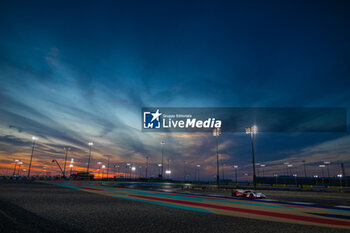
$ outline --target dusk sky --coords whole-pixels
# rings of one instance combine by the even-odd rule
[[[201,164],[201,178],[214,181],[216,173],[216,139],[210,133],[141,133],[141,107],[349,107],[350,103],[350,31],[349,1],[172,1],[0,1],[0,174],[12,172],[15,158],[23,161],[26,169],[29,162],[33,135],[39,138],[33,161],[33,172],[42,172],[44,166],[54,175],[58,175],[58,168],[50,161],[55,158],[62,164],[64,159],[64,146],[72,147],[69,158],[74,158],[76,169],[83,169],[87,160],[88,142],[94,142],[92,167],[97,170],[97,162],[107,163],[107,155],[111,155],[111,164],[133,163],[143,167],[147,156],[152,164],[148,175],[158,175],[156,164],[161,160],[161,141],[165,141],[164,152],[165,159],[171,159],[172,178],[183,179],[183,162],[187,161],[189,179],[193,178],[195,164]],[[322,173],[317,166],[325,161],[331,161],[331,176],[340,173],[340,162],[350,174],[350,137],[347,133],[257,133],[256,138],[256,161],[266,164],[265,174],[271,176],[274,172],[283,175],[286,161],[294,165],[293,172],[302,175],[302,160],[306,161],[309,176]],[[225,178],[232,178],[232,164],[239,165],[239,179],[251,179],[251,148],[249,135],[242,133],[223,133],[219,140],[221,162],[225,164]]]

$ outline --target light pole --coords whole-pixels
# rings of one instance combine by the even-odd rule
[[[288,169],[289,162],[284,162],[284,165],[286,165],[286,176],[290,175],[289,174]]]
[[[184,161],[184,183],[186,180],[186,161]]]
[[[289,172],[288,176],[291,175],[292,175],[292,170],[293,164],[288,164],[287,167],[287,171],[289,167]]]
[[[163,174],[164,176],[163,172],[164,162],[164,155],[163,157],[164,153],[164,146],[165,142],[163,141],[160,142],[160,143],[162,146],[162,150],[161,165],[162,165],[161,168],[161,176],[160,176],[162,181],[163,178]]]
[[[260,175],[259,169],[260,163],[256,163],[255,165],[257,174],[257,177],[261,176]]]
[[[23,166],[23,162],[19,161],[18,164],[19,165],[18,170],[17,176],[19,177],[20,175],[20,171],[21,171]]]
[[[196,165],[197,169],[197,179],[198,183],[200,180],[199,176],[200,172],[200,165],[198,164]]]
[[[171,170],[167,170],[164,172],[168,175],[168,179],[170,179]]]
[[[135,177],[135,175],[136,167],[134,166],[133,165],[131,169],[133,174],[134,174],[134,179]]]
[[[130,163],[126,163],[125,174],[125,178],[127,178],[127,173],[129,173],[129,177],[131,177],[129,170],[129,168],[131,164]]]
[[[90,142],[88,143],[89,147],[89,154],[87,168],[87,173],[89,173],[90,162],[91,156],[91,151],[93,144],[93,142]]]
[[[146,162],[145,175],[146,180],[148,177],[148,171],[149,161],[149,157],[146,157]]]
[[[237,173],[238,165],[234,165],[233,167],[235,171],[235,175],[236,185],[238,184],[237,177]]]
[[[30,176],[31,168],[32,160],[33,156],[36,143],[36,142],[38,139],[37,137],[33,136],[32,138],[33,142],[31,156],[29,166],[28,173],[28,177],[30,180]]]
[[[343,175],[342,174],[338,174],[337,177],[339,178],[340,186],[341,188],[342,186],[342,177]]]
[[[106,166],[104,165],[102,165],[101,169],[102,167],[102,176],[101,180],[103,180]]]
[[[16,168],[19,161],[20,160],[15,159],[17,160],[14,160],[15,164],[13,174],[14,177],[16,173]]]
[[[316,185],[318,185],[318,175],[314,175],[314,177],[316,181]]]
[[[323,168],[327,167],[323,164],[319,165],[320,169],[321,167],[322,179],[322,184],[324,187],[324,173]]]
[[[264,168],[267,166],[264,164],[259,165],[262,167],[263,176],[264,178]]]
[[[168,174],[167,172],[168,176],[168,181],[170,178],[170,172],[171,174],[170,169],[170,159],[168,159],[167,161],[168,163],[167,164],[167,168]]]
[[[293,174],[293,176],[295,179],[295,185],[297,185],[297,174]]]
[[[107,169],[107,182],[109,179],[109,166],[110,160],[110,156],[108,156]]]
[[[276,180],[275,179],[276,182],[276,186],[277,184],[278,174],[275,173],[274,175]]]
[[[254,147],[254,136],[257,132],[257,126],[253,125],[255,126],[252,126],[248,128],[246,128],[246,134],[250,134],[251,136],[252,152],[252,156],[253,172],[253,177],[254,189],[256,189],[256,181],[255,164]]]
[[[100,174],[98,174],[101,179],[101,168],[102,162],[97,162],[97,163],[99,166],[99,171],[98,169],[99,173]]]
[[[74,165],[72,163],[69,165],[70,169],[70,178],[72,174],[72,169]]]
[[[219,168],[219,157],[218,142],[218,138],[221,132],[220,128],[215,128],[213,132],[213,134],[216,138],[216,150],[217,154],[216,152],[217,157],[216,155],[217,159],[217,188],[219,188],[220,184]]]
[[[161,172],[162,168],[162,164],[160,164],[162,163],[158,164],[159,169],[158,170],[159,174],[159,178],[162,179]]]
[[[222,179],[224,180],[225,179],[224,174],[224,165],[226,164],[222,163],[221,166],[222,164]]]
[[[306,164],[305,166],[306,161],[305,160],[301,161],[303,162],[304,168],[304,177],[307,177],[306,170]]]
[[[327,169],[328,179],[330,177],[330,173],[329,168],[331,162],[327,161],[325,161],[324,164],[326,165]]]
[[[115,175],[116,171],[115,173],[116,165],[113,165],[113,181],[115,177]]]
[[[66,174],[66,164],[68,152],[70,149],[69,147],[64,147],[65,151],[65,155],[64,166],[64,170],[63,174],[64,172],[64,177],[62,178],[65,178]]]
[[[119,175],[119,171],[120,165],[114,165],[114,169],[117,168],[117,175],[114,176],[116,177],[117,179]],[[114,173],[115,173],[115,172],[114,171]]]

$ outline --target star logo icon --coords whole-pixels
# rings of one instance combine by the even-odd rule
[[[159,121],[159,116],[163,115],[161,114],[163,113],[159,113],[159,109],[156,109],[158,110],[154,113],[151,113],[153,117],[152,118],[151,122],[153,122],[155,120]]]

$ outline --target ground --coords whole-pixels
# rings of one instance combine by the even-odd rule
[[[331,228],[265,221],[197,212],[162,206],[105,196],[48,184],[34,183],[1,182],[0,187],[0,232],[10,233],[15,232],[285,232],[303,232],[307,233],[316,232],[322,233],[343,232],[348,232],[347,230]]]

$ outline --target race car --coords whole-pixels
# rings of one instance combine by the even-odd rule
[[[266,198],[266,197],[263,193],[259,192],[257,192],[250,190],[236,190],[232,192],[232,196],[248,198],[257,199],[262,198]]]

